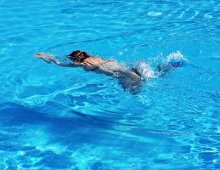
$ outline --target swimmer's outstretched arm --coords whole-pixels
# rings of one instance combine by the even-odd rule
[[[50,63],[52,62],[57,65],[65,67],[75,67],[79,65],[73,63],[67,64],[69,63],[63,63],[60,61],[54,56],[50,54],[42,53],[38,53],[34,56],[39,59],[43,59],[45,62]]]

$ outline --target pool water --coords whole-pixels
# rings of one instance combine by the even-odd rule
[[[0,136],[0,169],[8,170],[19,169],[42,169],[101,170],[164,170],[179,169],[183,170],[204,169],[220,169],[220,56],[220,4],[218,0],[203,1],[169,0],[154,0],[132,1],[111,0],[107,1],[90,0],[73,0],[53,1],[33,0],[29,1],[23,0],[10,1],[0,0]],[[103,75],[90,72],[86,72],[79,68],[64,68],[45,63],[33,57],[35,53],[42,51],[58,55],[67,54],[76,49],[85,50],[92,54],[101,56],[105,58],[113,58],[128,66],[141,61],[147,62],[153,67],[158,63],[165,60],[167,55],[173,52],[179,51],[189,60],[186,66],[172,71],[166,76],[145,82],[140,93],[135,95],[123,90],[115,79]]]

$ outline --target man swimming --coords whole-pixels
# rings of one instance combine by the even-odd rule
[[[123,66],[121,64],[114,60],[110,59],[111,60],[106,60],[102,58],[95,56],[93,56],[84,51],[76,50],[66,56],[69,62],[63,62],[60,60],[55,56],[51,54],[41,53],[37,53],[35,56],[40,59],[43,59],[45,62],[50,63],[52,62],[57,65],[65,67],[81,67],[86,71],[93,71],[97,73],[101,73],[116,78],[124,89],[129,91],[134,94],[138,93],[140,90],[141,84],[144,79],[149,79],[154,78],[157,76],[147,63],[141,62],[137,67],[133,68],[130,69]],[[158,65],[158,70],[160,73],[164,73],[171,69],[173,67],[181,67],[183,64],[183,57],[181,53],[177,52],[178,53],[173,53],[169,56],[168,57],[168,62],[160,65]]]

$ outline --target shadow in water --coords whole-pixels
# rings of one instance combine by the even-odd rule
[[[106,165],[105,158],[112,161],[120,158],[121,154],[125,156],[122,158],[130,159],[129,155],[135,154],[135,157],[144,158],[155,148],[162,151],[168,147],[169,147],[168,154],[172,150],[177,150],[181,152],[185,151],[185,147],[181,147],[177,146],[175,140],[165,134],[154,131],[149,132],[144,129],[133,127],[116,125],[105,121],[99,120],[95,117],[88,116],[79,112],[75,113],[73,110],[74,117],[64,117],[52,116],[47,113],[39,112],[36,108],[32,109],[19,104],[7,102],[0,105],[0,128],[2,129],[0,133],[0,139],[2,136],[2,131],[6,134],[5,139],[0,142],[0,150],[9,151],[15,154],[21,151],[25,154],[16,157],[15,165],[22,162],[25,167],[27,168],[43,166],[51,168],[56,168],[67,169],[76,165],[78,160],[77,155],[84,155],[82,156],[89,160],[86,160],[91,169],[97,169],[97,166],[103,166],[106,170],[106,166],[111,166],[111,164]],[[42,131],[42,133],[46,133],[46,140],[43,144],[38,144],[37,140],[41,141],[44,135],[35,135],[35,131]],[[49,147],[51,144],[57,146],[58,153]],[[12,131],[17,134],[16,137],[6,136]],[[28,163],[30,162],[29,158],[37,158],[39,161]],[[93,158],[95,154],[96,159],[92,160],[89,159],[90,154]],[[36,142],[29,144],[29,138],[30,138]],[[39,145],[45,149],[39,149]],[[74,158],[73,160],[72,154],[74,154]],[[131,159],[127,162],[132,162]],[[146,148],[152,148],[147,150]],[[107,150],[108,154],[105,153]]]
[[[147,129],[140,127],[136,125],[116,122],[109,120],[102,119],[101,117],[90,116],[80,112],[72,111],[73,117],[57,116],[55,115],[53,116],[47,113],[39,112],[36,108],[32,109],[19,104],[7,102],[0,105],[0,126],[4,127],[21,126],[26,126],[30,127],[33,125],[37,125],[46,127],[49,134],[51,134],[53,138],[60,138],[54,140],[64,143],[72,144],[83,143],[99,143],[98,138],[103,139],[103,135],[104,136],[108,135],[108,138],[113,140],[113,139],[118,136],[124,135],[124,141],[127,140],[126,136],[132,136],[133,139],[130,138],[129,140],[135,140],[135,143],[139,141],[138,137],[145,138],[151,137],[157,139],[166,138],[172,135],[180,135],[173,133],[174,132]]]
[[[19,127],[24,128],[18,133],[22,133],[19,135],[24,135],[23,132],[30,128],[34,127],[36,125],[42,127],[42,129],[46,127],[47,131],[55,141],[70,145],[74,145],[86,143],[99,143],[97,139],[102,137],[102,135],[108,134],[110,138],[114,138],[117,133],[117,129],[113,129],[112,126],[111,121],[109,122],[101,120],[92,116],[88,116],[82,113],[72,111],[74,117],[62,117],[54,115],[54,116],[50,115],[47,113],[40,112],[35,109],[28,108],[22,105],[14,103],[5,103],[0,105],[1,110],[0,111],[0,126],[5,127],[9,127],[9,129],[13,127]]]

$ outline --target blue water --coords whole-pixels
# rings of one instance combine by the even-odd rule
[[[196,0],[192,1],[182,0],[153,0],[131,1],[112,0],[108,1],[88,0],[64,0],[60,1],[48,0],[20,0],[12,1],[0,0],[0,169],[8,170],[21,169],[42,169],[101,170],[164,170],[178,169],[183,170],[204,169],[209,170],[220,169],[220,56],[220,4],[218,0]],[[59,55],[66,54],[76,49],[81,49],[106,58],[113,58],[128,66],[139,61],[145,61],[153,65],[165,59],[168,54],[179,50],[189,61],[186,66],[172,71],[166,76],[145,82],[142,90],[137,96],[123,90],[114,78],[83,71],[79,68],[63,68],[44,62],[33,57],[36,52],[42,51]]]

